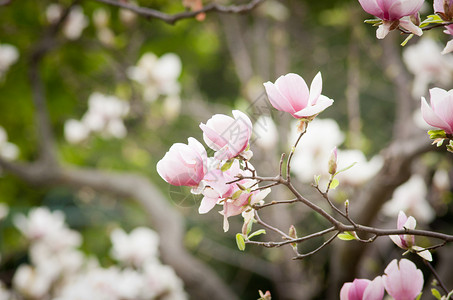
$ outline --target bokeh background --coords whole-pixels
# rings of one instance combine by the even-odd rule
[[[244,252],[238,251],[234,236],[242,227],[241,217],[230,218],[231,229],[225,234],[222,229],[222,216],[213,211],[205,215],[198,215],[199,196],[191,194],[189,189],[170,186],[158,176],[155,165],[173,143],[186,143],[188,137],[203,138],[198,125],[218,113],[230,115],[233,108],[245,111],[255,124],[255,138],[250,146],[255,155],[251,161],[261,176],[277,175],[280,153],[290,151],[296,125],[289,115],[270,109],[262,84],[290,72],[300,74],[309,84],[319,70],[323,78],[323,94],[335,100],[334,105],[318,116],[297,151],[292,167],[297,187],[308,197],[323,206],[322,199],[310,185],[313,175],[326,174],[328,154],[334,145],[341,149],[339,159],[345,165],[357,162],[340,180],[340,185],[332,196],[339,207],[349,198],[352,213],[361,223],[390,228],[395,228],[397,212],[401,209],[418,220],[418,227],[452,234],[452,154],[429,145],[426,126],[418,114],[421,96],[427,96],[429,88],[435,86],[450,89],[452,85],[453,56],[439,54],[448,37],[438,30],[413,39],[404,48],[399,45],[406,37],[394,31],[384,40],[376,40],[374,27],[362,22],[370,16],[363,12],[358,1],[267,0],[251,11],[243,14],[207,13],[204,20],[186,19],[171,25],[157,19],[148,19],[97,1],[13,1],[0,7],[0,47],[11,44],[15,50],[0,51],[0,125],[6,134],[0,136],[0,200],[6,213],[0,219],[0,280],[4,290],[16,290],[16,299],[58,299],[65,274],[59,272],[42,294],[27,290],[14,278],[19,266],[36,264],[30,251],[34,242],[18,224],[17,215],[27,216],[34,207],[46,207],[51,211],[62,211],[69,228],[80,233],[81,242],[73,246],[83,254],[85,265],[90,257],[97,261],[98,268],[141,269],[113,254],[111,234],[120,228],[128,233],[138,227],[149,227],[159,235],[160,254],[154,254],[162,264],[171,267],[182,281],[186,292],[168,292],[142,299],[235,299],[257,299],[259,290],[270,290],[274,299],[336,299],[342,283],[357,276],[372,279],[393,259],[403,254],[387,237],[365,247],[354,242],[337,241],[319,253],[301,261],[292,261],[289,249],[267,249],[249,245]],[[328,224],[304,206],[270,207],[263,216],[285,232],[294,223],[300,236],[324,229]],[[434,264],[449,286],[453,287],[453,276],[448,268],[453,262],[452,247],[448,245],[434,253]],[[185,11],[182,1],[141,0],[135,4],[171,14]],[[267,200],[291,197],[283,189],[275,188]],[[427,289],[432,275],[417,258],[409,255],[424,272]],[[323,242],[322,238],[299,246],[307,253]],[[55,25],[61,14],[74,3],[64,24]],[[432,13],[432,2],[426,1],[422,16]],[[215,1],[223,5],[242,4],[246,1]],[[281,237],[266,234],[258,240],[277,240]],[[420,245],[432,245],[432,241],[420,238]],[[31,287],[38,276],[30,276],[27,286]],[[130,248],[152,247],[145,243]]]

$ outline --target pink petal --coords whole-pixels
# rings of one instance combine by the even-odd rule
[[[420,9],[423,4],[424,0],[400,0],[398,1],[394,1],[394,3],[390,6],[389,11],[389,20],[397,20],[405,16],[408,16],[416,14]]]
[[[453,131],[451,127],[435,113],[431,107],[429,106],[424,97],[422,97],[421,104],[421,110],[423,118],[425,122],[434,127],[436,127],[444,130],[450,133],[453,133]],[[433,101],[433,99],[430,100]]]
[[[421,36],[423,33],[422,29],[414,24],[410,19],[410,17],[406,17],[402,19],[400,19],[400,26],[414,34],[418,36]]]
[[[310,92],[309,96],[308,105],[315,105],[317,101],[321,94],[322,90],[322,77],[320,72],[318,72],[314,78],[311,84],[310,88]]]
[[[384,286],[383,281],[381,276],[377,276],[374,280],[370,282],[370,283],[365,290],[364,294],[362,299],[371,300],[382,300],[384,295]]]
[[[400,235],[389,235],[389,238],[399,247],[403,249],[405,249],[408,247],[404,247],[402,243],[402,241],[400,237]]]
[[[441,53],[443,55],[453,52],[453,40],[448,41],[445,47]],[[449,33],[451,34],[453,31],[453,29],[449,28]]]
[[[438,117],[448,124],[450,129],[450,133],[453,132],[453,90],[448,91],[448,92],[439,88],[434,88],[430,90],[431,107]]]
[[[398,267],[397,261],[393,260],[387,267],[385,270],[385,275],[383,276],[384,284],[385,288],[389,294],[396,300],[400,300],[413,299],[421,292],[423,285],[423,275],[421,271],[417,269],[415,265],[410,261],[406,259],[401,259]]]
[[[287,98],[281,94],[279,90],[276,85],[270,82],[267,82],[263,84],[264,86],[270,102],[271,104],[275,109],[293,114],[295,111],[294,109]]]
[[[349,296],[349,291],[352,285],[351,281],[346,283],[344,283],[344,284],[340,291],[340,300],[350,300],[348,294]]]
[[[364,292],[365,290],[370,283],[370,280],[364,279],[355,279],[352,283],[352,285],[349,290],[348,297],[349,300],[361,300],[365,298],[363,298]]]
[[[330,99],[325,96],[321,95],[318,99],[316,105],[311,106],[307,106],[306,108],[299,111],[295,113],[295,116],[302,118],[310,117],[314,116],[318,114],[333,104],[334,100]]]
[[[391,22],[388,22],[384,21],[383,24],[379,25],[379,26],[376,32],[376,36],[378,39],[382,39],[385,38],[388,33],[389,33],[391,25]]]
[[[366,12],[370,14],[378,17],[382,19],[383,15],[383,11],[382,10],[379,6],[376,0],[359,0],[359,2],[362,7]]]
[[[214,208],[218,200],[218,198],[210,198],[205,196],[202,200],[198,212],[199,210],[199,214],[204,214],[208,212],[213,208]]]
[[[397,222],[397,229],[403,229],[403,227],[407,220],[408,219],[406,215],[403,211],[399,211]]]
[[[287,99],[289,103],[295,111],[299,111],[307,106],[309,97],[309,92],[308,87],[306,83],[302,77],[298,75],[293,73],[289,73],[289,74],[279,77],[275,83],[275,84],[282,95]]]

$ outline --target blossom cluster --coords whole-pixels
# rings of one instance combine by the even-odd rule
[[[415,35],[421,36],[423,33],[422,29],[423,25],[421,21],[419,12],[424,4],[424,0],[359,0],[359,3],[366,12],[379,18],[379,21],[371,20],[369,22],[379,26],[376,33],[377,38],[382,39],[391,31],[400,27]],[[437,23],[446,22],[444,33],[449,35],[453,35],[453,25],[447,23],[453,21],[453,1],[449,0],[434,0],[433,5],[434,13],[437,15],[434,19],[432,15],[430,21]],[[453,51],[453,40],[449,40],[441,54],[449,53]]]
[[[414,263],[406,259],[402,259],[398,262],[396,259],[391,261],[385,269],[383,276],[378,276],[373,280],[371,281],[367,279],[356,279],[352,282],[348,282],[344,284],[340,292],[340,300],[382,300],[384,296],[385,291],[396,300],[414,300],[422,291],[424,281],[422,272],[418,269]]]
[[[0,280],[0,299],[51,299],[66,300],[89,299],[109,300],[132,299],[141,300],[164,299],[187,299],[182,282],[176,275],[171,267],[161,264],[158,257],[158,250],[159,240],[157,234],[149,228],[141,227],[135,229],[128,234],[121,229],[115,229],[111,234],[112,247],[111,256],[119,263],[106,268],[101,266],[94,256],[88,257],[78,249],[82,242],[82,235],[66,226],[64,213],[60,211],[51,211],[43,206],[31,210],[27,216],[20,214],[14,216],[13,221],[16,226],[29,242],[29,264],[20,264],[13,277],[13,289],[9,291]]]
[[[248,162],[253,154],[249,149],[249,143],[252,133],[252,123],[248,116],[239,111],[233,110],[233,117],[221,114],[216,114],[205,123],[200,123],[200,127],[203,132],[203,138],[207,146],[215,152],[213,156],[208,158],[206,150],[202,144],[194,138],[188,138],[188,144],[175,143],[157,165],[157,171],[162,178],[169,183],[176,186],[187,186],[192,187],[192,193],[204,195],[199,208],[199,213],[203,214],[208,212],[218,204],[223,206],[224,223],[223,227],[226,232],[229,228],[228,217],[238,215],[250,209],[252,205],[259,202],[269,193],[269,189],[261,190],[256,187],[256,181],[246,178],[252,176],[255,171],[252,165]]]
[[[127,131],[122,119],[129,113],[129,104],[126,102],[114,96],[109,96],[96,92],[91,94],[88,101],[89,106],[88,110],[80,120],[71,119],[65,122],[64,132],[66,140],[71,143],[78,143],[86,139],[91,132],[97,132],[106,137],[125,138]]]
[[[188,139],[188,144],[175,143],[157,165],[157,171],[162,178],[169,183],[176,186],[187,186],[192,187],[192,192],[204,194],[199,209],[199,214],[207,213],[217,205],[223,205],[221,213],[224,217],[223,227],[226,232],[229,228],[228,217],[243,214],[246,225],[253,217],[253,205],[261,202],[270,192],[269,188],[261,189],[254,178],[256,171],[249,162],[253,154],[249,142],[252,136],[253,126],[249,117],[241,111],[233,110],[233,117],[221,114],[216,114],[205,123],[200,124],[204,141],[209,148],[215,151],[214,155],[208,158],[207,153],[202,144],[192,137]],[[276,109],[287,112],[304,122],[314,119],[319,113],[332,104],[333,100],[321,94],[322,88],[322,80],[320,72],[316,75],[309,90],[303,78],[296,74],[290,73],[277,79],[275,83],[268,82],[264,84],[270,102]]]

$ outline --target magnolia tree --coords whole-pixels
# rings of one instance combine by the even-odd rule
[[[0,299],[187,299],[237,299],[238,287],[232,288],[217,273],[198,257],[194,248],[202,244],[197,225],[186,232],[184,225],[212,218],[211,226],[222,230],[215,237],[225,243],[235,238],[238,251],[214,244],[204,254],[213,259],[243,266],[279,285],[274,294],[268,284],[261,284],[252,294],[261,299],[288,299],[321,297],[335,299],[415,299],[430,293],[438,299],[453,299],[452,273],[448,266],[452,263],[450,220],[441,220],[451,205],[451,162],[453,150],[453,91],[447,88],[451,84],[453,63],[449,54],[453,49],[451,40],[443,47],[423,34],[441,29],[448,35],[453,34],[453,1],[435,0],[432,8],[422,0],[359,0],[354,6],[377,18],[364,21],[377,27],[376,38],[385,40],[369,51],[370,58],[383,49],[384,70],[398,91],[393,139],[382,151],[368,151],[370,159],[362,151],[358,82],[357,41],[351,42],[348,59],[352,66],[347,91],[350,132],[344,134],[336,120],[327,117],[329,112],[341,110],[340,101],[324,95],[321,72],[317,72],[309,85],[301,75],[285,71],[289,36],[279,25],[270,30],[275,48],[275,79],[261,66],[269,55],[260,44],[248,45],[248,38],[233,15],[247,12],[283,25],[292,14],[281,2],[270,0],[253,0],[247,3],[224,5],[193,0],[180,3],[187,10],[173,15],[130,1],[96,0],[101,6],[92,7],[77,0],[68,5],[49,3],[41,17],[46,29],[33,47],[27,51],[30,87],[35,111],[38,150],[23,155],[13,136],[0,126],[0,165],[4,174],[11,173],[32,184],[75,188],[88,203],[93,192],[138,201],[154,230],[141,226],[127,232],[117,226],[106,225],[111,247],[103,260],[82,251],[83,239],[80,233],[68,227],[63,212],[42,207],[31,209],[27,215],[14,212],[14,205],[0,205],[0,221],[9,220],[26,241],[27,261],[18,263],[7,281],[0,277]],[[138,16],[174,24],[184,19],[206,20],[208,13],[218,13],[245,100],[225,115],[225,107],[186,100],[190,94],[199,95],[179,81],[186,62],[173,49],[157,54],[140,45],[150,36],[138,26]],[[103,89],[77,87],[75,92],[85,95],[83,108],[53,125],[47,109],[46,93],[51,96],[56,86],[45,82],[52,72],[43,72],[39,67],[53,60],[59,70],[61,57],[48,55],[62,45],[75,45],[79,39],[84,50],[98,47],[111,53],[107,65],[118,65],[115,88]],[[109,164],[99,163],[88,169],[93,160],[109,161],[98,154],[99,144],[113,145],[124,140],[122,159],[131,163],[118,168],[116,155],[110,165],[123,170],[115,173],[103,170]],[[2,43],[0,47],[0,87],[10,85],[8,74],[22,56],[13,44]],[[142,170],[146,160],[170,186],[165,196],[148,177],[124,171],[138,167]],[[353,36],[365,27],[358,19],[342,20],[337,10],[326,10],[321,16],[334,26],[350,22]],[[412,91],[398,51],[392,48],[392,31],[401,32],[404,61],[414,76]],[[191,135],[180,141],[174,132],[195,127],[193,118],[198,124],[204,144]],[[196,204],[185,208],[173,198],[175,190],[185,200],[192,196]],[[253,30],[253,36],[264,36],[269,28],[262,23]],[[157,139],[175,142],[167,152],[156,143]],[[428,151],[445,165],[434,164],[432,157],[417,159]],[[325,77],[324,92],[336,83],[323,72]],[[445,200],[436,206],[425,199],[436,196]],[[206,40],[200,39],[201,53],[212,45]],[[96,154],[83,160],[78,154],[86,150]],[[255,63],[251,62],[250,48],[258,49]],[[425,164],[431,164],[430,176],[413,170],[426,170]],[[11,264],[8,255],[1,255],[0,263]],[[273,248],[257,255],[248,254],[261,248]],[[119,33],[116,17],[128,31]],[[138,145],[150,143],[149,155]],[[15,1],[0,1],[1,10]],[[374,111],[364,106],[364,115],[375,115]],[[418,137],[419,126],[429,133]],[[73,165],[62,164],[61,157],[72,161]],[[96,43],[83,39],[85,35],[96,39]],[[93,56],[93,69],[101,56]],[[171,126],[182,121],[182,130]],[[104,81],[110,69],[98,78]],[[254,75],[254,65],[258,69],[261,76]],[[446,265],[446,273],[437,271]],[[418,100],[413,108],[412,96]]]

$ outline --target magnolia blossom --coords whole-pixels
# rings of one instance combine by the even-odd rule
[[[363,9],[370,14],[382,19],[383,22],[377,30],[376,35],[378,39],[383,39],[389,32],[389,31],[394,29],[399,25],[409,31],[419,36],[423,33],[421,29],[412,22],[411,16],[415,16],[418,20],[418,12],[423,4],[424,0],[359,0],[360,3]]]
[[[79,233],[71,230],[66,226],[64,213],[58,210],[52,212],[47,208],[39,207],[31,210],[27,217],[21,214],[15,215],[13,219],[14,224],[22,233],[26,237],[31,241],[39,241],[47,245],[57,251],[57,250],[66,249],[72,247],[78,247],[81,243],[81,237]]]
[[[128,68],[127,73],[129,78],[136,81],[142,85],[144,89],[144,99],[151,102],[156,100],[161,95],[178,95],[180,91],[180,87],[178,79],[181,74],[182,68],[181,60],[176,54],[168,53],[158,58],[155,54],[148,52],[141,57],[136,66]]]
[[[425,37],[415,44],[405,47],[403,51],[403,59],[408,70],[414,75],[414,81],[412,85],[412,96],[417,99],[425,94],[429,84],[431,83],[440,84],[445,86],[451,83],[453,70],[453,57],[440,54],[442,50],[439,44],[429,37]]]
[[[234,109],[233,114],[234,118],[221,114],[217,114],[210,118],[205,124],[201,123],[200,126],[203,132],[203,138],[208,147],[216,151],[215,158],[221,160],[231,159],[239,155],[246,159],[250,159],[252,154],[251,151],[246,151],[252,134],[252,123],[246,114]]]
[[[19,53],[16,47],[12,45],[6,44],[0,44],[0,79],[4,76],[12,64],[13,64],[17,61],[19,57]]]
[[[75,40],[80,37],[84,29],[88,26],[89,22],[87,17],[83,14],[83,8],[78,5],[74,5],[71,9],[67,17],[63,26],[63,32],[66,38],[71,40]],[[46,15],[48,22],[52,24],[56,23],[60,19],[63,12],[63,9],[61,5],[54,3],[48,6],[46,10]]]
[[[288,112],[294,117],[300,119],[309,119],[313,118],[328,107],[332,105],[334,101],[323,95],[321,95],[322,89],[322,79],[321,74],[319,71],[312,82],[309,90],[305,80],[299,75],[292,73],[279,77],[275,83],[268,82],[264,83],[265,89],[272,106],[278,110]]]
[[[112,243],[112,257],[131,266],[140,267],[146,262],[154,261],[157,258],[158,252],[159,237],[155,231],[145,227],[136,227],[129,235],[119,228],[113,230],[110,236]]]
[[[198,187],[198,186],[204,177],[207,171],[207,156],[206,151],[202,144],[193,138],[188,138],[188,144],[177,143],[172,145],[170,149],[165,155],[157,164],[157,170],[160,176],[167,182],[176,186],[185,186]]]
[[[265,150],[270,150],[274,148],[278,141],[279,136],[277,128],[274,122],[270,116],[260,116],[254,124],[253,132],[255,137],[255,142],[257,145]]]
[[[17,158],[19,154],[19,148],[14,144],[10,142],[8,142],[8,137],[7,133],[4,129],[4,128],[0,126],[0,157],[1,157],[7,160],[13,160]]]
[[[298,179],[304,182],[313,182],[313,175],[328,175],[326,164],[327,164],[331,151],[335,147],[340,145],[344,141],[344,136],[335,120],[331,119],[316,119],[311,122],[307,131],[302,137],[300,141],[301,147],[296,148],[292,161],[292,166],[304,166],[302,167],[294,167],[290,170],[294,172]],[[289,138],[290,143],[294,143],[300,133],[298,132],[296,126],[291,126],[292,129]]]
[[[453,134],[453,90],[448,91],[438,88],[430,89],[430,102],[431,106],[429,106],[425,98],[422,96],[421,105],[421,109],[422,115],[425,121],[431,126],[439,128],[443,130],[448,134]]]
[[[95,92],[90,95],[88,102],[89,108],[80,121],[73,119],[71,119],[65,122],[64,131],[66,140],[71,143],[78,143],[86,139],[91,132],[99,132],[105,137],[125,138],[127,131],[122,119],[125,118],[129,111],[129,104],[126,102],[114,96],[105,95],[97,92]]]
[[[415,245],[415,235],[409,235],[403,234],[405,235],[390,235],[389,238],[399,247],[403,249],[416,251],[417,254],[426,260],[432,261],[431,253],[427,250],[423,250],[423,248]],[[416,220],[411,216],[408,218],[404,212],[400,211],[398,216],[397,225],[397,229],[415,229],[416,225]]]
[[[387,215],[393,217],[398,216],[400,211],[405,211],[411,214],[418,220],[424,223],[430,223],[435,217],[435,212],[427,200],[427,188],[424,179],[418,174],[412,176],[409,180],[394,190],[391,200],[386,203],[383,208],[383,212]]]
[[[384,286],[389,295],[393,297],[396,300],[413,300],[419,295],[422,290],[424,281],[421,270],[417,269],[415,264],[406,259],[401,259],[399,262],[395,259],[385,268],[385,275],[383,275]]]
[[[434,8],[434,12],[440,16],[444,21],[449,21],[453,20],[453,2],[450,0],[434,0],[433,4]],[[442,52],[442,54],[446,54],[452,52],[453,50],[453,40],[450,40],[446,45]],[[449,35],[453,35],[453,25],[446,25],[445,28],[444,33],[448,34]]]
[[[348,282],[344,284],[340,292],[340,300],[382,300],[384,293],[384,287],[382,277],[378,276],[372,281],[365,279],[356,279],[352,282]]]

